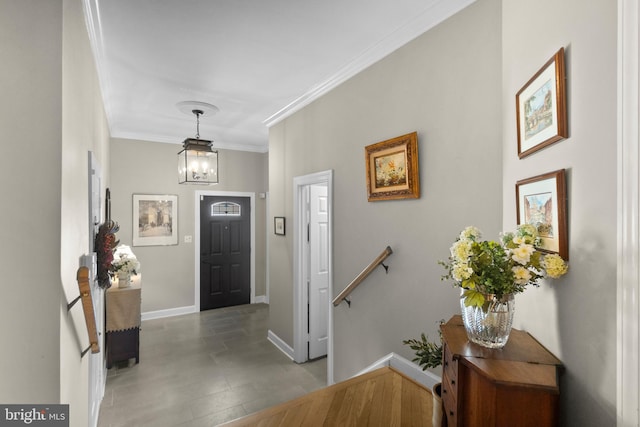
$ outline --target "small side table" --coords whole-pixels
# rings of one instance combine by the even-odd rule
[[[488,349],[468,341],[461,317],[457,315],[441,326],[443,346],[443,361],[442,394],[443,410],[449,427],[478,426],[514,426],[527,427],[558,426],[560,417],[560,395],[559,378],[563,369],[562,362],[558,359],[529,334],[523,331],[512,329],[508,342],[502,349]]]
[[[139,364],[139,334],[141,322],[141,282],[139,277],[133,276],[131,287],[121,288],[113,286],[106,291],[106,337],[107,359],[107,369],[111,368],[115,362],[125,361],[134,358]]]

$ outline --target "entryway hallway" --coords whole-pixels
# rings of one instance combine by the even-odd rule
[[[266,339],[268,327],[268,304],[251,304],[210,310],[188,315],[143,321],[140,334],[140,363],[136,365],[132,359],[126,365],[117,365],[108,371],[106,389],[98,423],[98,427],[195,427],[214,426],[289,400],[326,386],[326,358],[300,365],[294,363]]]

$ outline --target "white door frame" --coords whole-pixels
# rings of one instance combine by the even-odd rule
[[[88,173],[89,233],[89,255],[82,255],[81,260],[81,265],[89,268],[90,274],[90,280],[96,326],[98,333],[99,347],[105,349],[104,303],[105,292],[99,288],[96,279],[97,268],[94,242],[94,238],[102,218],[101,197],[104,193],[102,171],[100,164],[97,160],[93,151],[88,151]],[[93,427],[97,426],[101,404],[105,392],[107,372],[105,352],[94,354],[89,352],[88,357],[89,361],[88,376],[88,402],[89,426]]]
[[[306,281],[302,267],[302,262],[304,251],[303,243],[306,236],[306,224],[302,220],[305,215],[304,190],[307,186],[317,184],[325,184],[327,188],[328,213],[329,283],[329,296],[333,295],[333,198],[333,170],[328,170],[294,178],[293,187],[294,195],[293,214],[294,272],[293,297],[294,301],[294,362],[301,363],[307,361],[306,346],[306,340],[307,334],[305,326],[307,322],[306,297]],[[329,303],[328,316],[327,369],[327,384],[333,384],[333,326],[332,305]]]
[[[250,266],[251,270],[250,275],[250,284],[251,290],[250,303],[255,303],[255,259],[256,255],[255,248],[255,193],[249,192],[215,191],[195,191],[195,203],[194,207],[195,215],[195,232],[194,241],[195,259],[194,263],[195,267],[195,278],[194,289],[195,300],[194,304],[196,313],[200,311],[200,218],[200,197],[205,196],[232,197],[249,197],[251,209],[250,216],[251,242]]]
[[[617,183],[618,187],[617,214],[618,253],[617,258],[617,388],[616,409],[618,426],[639,426],[640,397],[639,392],[640,383],[638,361],[640,353],[640,321],[639,302],[640,294],[640,215],[639,211],[640,197],[640,154],[638,146],[640,142],[639,115],[640,107],[640,70],[639,61],[640,33],[640,11],[637,0],[618,0],[618,112]]]

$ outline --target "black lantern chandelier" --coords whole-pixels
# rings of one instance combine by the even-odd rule
[[[191,112],[196,116],[197,124],[196,138],[188,138],[183,141],[183,150],[178,153],[178,164],[179,184],[218,184],[218,152],[212,149],[212,141],[208,140],[200,139],[199,129],[200,117],[205,112],[201,109],[193,109]]]

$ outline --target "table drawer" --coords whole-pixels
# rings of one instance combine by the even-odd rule
[[[458,375],[458,360],[454,358],[448,346],[444,344],[443,349],[443,373],[447,375],[453,384],[457,383]]]
[[[443,400],[445,395],[451,396],[453,398],[457,400],[458,394],[458,389],[457,382],[450,379],[446,373],[442,376],[442,394]]]
[[[451,381],[445,373],[442,379],[442,394],[443,410],[443,414],[448,420],[447,426],[451,427],[457,425],[457,414],[458,410],[457,405],[457,395],[455,387],[452,390]]]

